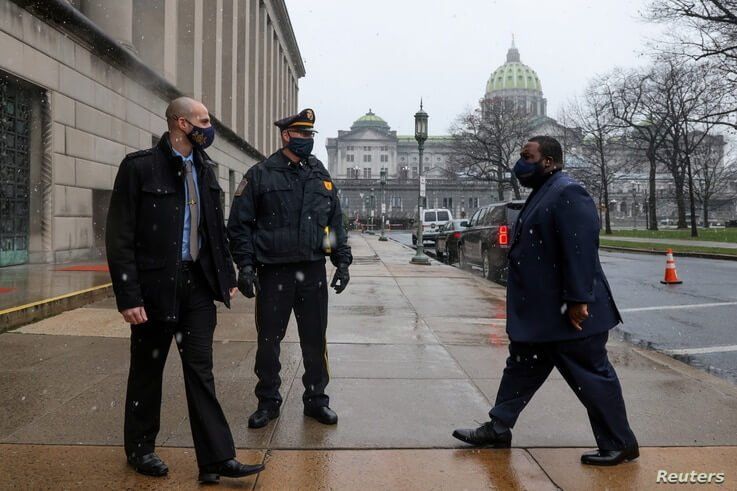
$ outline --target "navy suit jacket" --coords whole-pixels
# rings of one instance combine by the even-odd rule
[[[598,252],[600,223],[596,207],[591,197],[583,187],[561,171],[553,174],[526,202],[515,225],[513,240],[509,253],[509,268],[507,292],[507,333],[513,342],[547,342],[577,339],[605,332],[620,323],[621,319],[600,263]],[[582,331],[575,330],[565,311],[569,303],[588,303],[589,318],[582,323]]]

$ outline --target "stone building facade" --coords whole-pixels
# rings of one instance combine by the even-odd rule
[[[328,167],[331,175],[337,182],[343,208],[347,216],[354,220],[370,221],[371,217],[379,217],[383,198],[386,212],[391,221],[405,223],[416,215],[419,189],[419,150],[414,136],[397,135],[385,121],[370,110],[353,123],[349,131],[339,131],[338,138],[327,138]],[[423,155],[423,175],[427,177],[427,208],[449,208],[455,217],[469,216],[479,206],[492,202],[488,184],[454,179],[447,171],[452,150],[450,136],[430,136],[425,143]],[[382,169],[386,169],[388,178],[385,191],[382,195],[380,178]]]
[[[183,94],[202,100],[209,108],[217,133],[216,143],[207,151],[217,164],[226,212],[235,188],[246,169],[279,146],[279,136],[271,121],[297,109],[298,81],[306,72],[283,0],[53,0],[44,1],[0,0],[0,125],[0,266],[41,262],[61,262],[101,257],[104,252],[104,223],[113,182],[124,154],[152,146],[166,130],[164,111],[170,100]]]

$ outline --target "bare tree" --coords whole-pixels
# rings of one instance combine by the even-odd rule
[[[570,150],[569,162],[576,161],[579,165],[569,166],[569,172],[583,181],[598,198],[600,208],[604,213],[604,226],[606,234],[612,234],[609,204],[609,191],[612,183],[631,167],[632,161],[625,150],[623,125],[614,115],[608,94],[603,88],[603,79],[594,79],[587,87],[582,96],[571,101],[565,110],[566,119],[581,131],[583,138],[579,144]]]
[[[719,60],[722,66],[731,67],[730,73],[735,74],[737,65],[737,0],[653,0],[649,4],[645,13],[646,18],[656,22],[667,23],[682,28],[670,29],[670,40],[674,47],[680,48],[680,53],[688,55],[697,60],[712,58]]]
[[[723,135],[718,135],[705,139],[695,150],[692,156],[694,171],[693,187],[694,193],[702,208],[704,227],[709,227],[709,210],[713,198],[728,191],[729,187],[729,182],[737,178],[737,170],[732,166],[726,164],[724,157],[724,150],[725,144]]]
[[[667,68],[664,86],[663,101],[664,117],[669,120],[665,149],[665,161],[674,176],[679,213],[679,227],[685,228],[685,217],[684,194],[688,191],[691,235],[697,237],[698,233],[695,203],[695,196],[693,156],[705,140],[714,134],[715,128],[723,124],[728,112],[723,110],[731,91],[710,65],[703,63],[683,63],[677,58],[670,57],[659,59]]]
[[[728,99],[720,110],[724,116],[733,116],[729,118],[721,118],[720,124],[737,127],[734,117],[737,105],[737,0],[651,0],[644,14],[647,19],[669,25],[666,39],[658,44],[656,51],[681,58],[685,57],[695,61],[705,61],[709,63],[710,69],[720,74],[723,83],[731,88]]]
[[[522,145],[530,135],[532,127],[528,113],[510,101],[502,99],[495,99],[490,101],[485,101],[481,107],[460,116],[451,129],[453,150],[450,165],[453,172],[472,179],[496,184],[499,200],[504,200],[504,190],[511,187],[516,199],[520,198],[520,186],[512,172],[512,168]]]
[[[648,226],[649,230],[658,230],[656,180],[658,164],[657,154],[664,142],[667,131],[668,119],[663,117],[659,95],[657,88],[659,71],[653,68],[628,71],[617,70],[605,77],[603,88],[608,97],[613,116],[629,129],[627,141],[631,143],[636,154],[644,154],[648,164],[648,197],[647,202]]]

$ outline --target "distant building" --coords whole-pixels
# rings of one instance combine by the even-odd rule
[[[387,170],[388,182],[386,188],[386,211],[391,220],[407,221],[417,213],[419,161],[418,145],[414,137],[397,135],[383,119],[370,110],[352,124],[349,131],[338,131],[338,138],[327,138],[328,167],[332,177],[338,182],[343,208],[350,218],[368,219],[379,216],[381,209],[380,177],[382,169]],[[476,182],[460,182],[447,172],[451,150],[449,136],[430,136],[425,143],[423,159],[423,175],[427,176],[427,208],[443,207],[452,210],[454,217],[467,216],[479,206],[491,202],[488,184]]]
[[[279,135],[271,121],[297,110],[298,80],[306,74],[284,0],[218,0],[203,0],[47,0],[43,2],[0,0],[0,231],[0,266],[33,262],[60,262],[101,257],[104,252],[104,226],[112,184],[124,154],[152,146],[166,130],[164,111],[170,100],[182,94],[202,100],[216,120],[217,140],[208,152],[217,163],[226,212],[235,188],[247,168],[280,146]]]
[[[543,118],[547,116],[547,101],[543,96],[541,81],[534,70],[521,62],[520,53],[513,39],[512,44],[507,53],[506,62],[494,71],[487,82],[485,95],[482,101],[482,108],[485,102],[489,102],[497,98],[513,101],[518,108],[535,118]]]
[[[350,130],[339,131],[337,138],[327,138],[328,166],[332,176],[338,180],[344,207],[351,218],[367,219],[380,213],[381,201],[379,177],[382,169],[387,169],[386,210],[391,220],[406,221],[417,215],[419,160],[418,146],[414,136],[397,135],[384,120],[370,110],[351,124]],[[460,178],[449,170],[452,153],[452,139],[450,135],[429,136],[425,143],[422,168],[427,180],[427,208],[449,208],[455,217],[469,217],[479,207],[498,200],[495,184]],[[565,128],[546,115],[547,103],[543,95],[541,82],[534,70],[520,62],[520,54],[513,41],[504,64],[493,71],[487,83],[480,106],[499,97],[524,106],[534,118],[536,132],[558,136],[562,142]]]

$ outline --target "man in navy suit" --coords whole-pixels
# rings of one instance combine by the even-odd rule
[[[524,146],[514,172],[520,184],[533,189],[515,225],[513,242],[509,252],[509,270],[507,292],[507,332],[510,339],[509,353],[494,406],[490,411],[490,421],[475,429],[457,429],[452,436],[473,445],[507,448],[511,446],[511,431],[520,413],[554,368],[558,370],[586,408],[598,447],[597,451],[582,455],[581,462],[593,465],[614,465],[639,457],[638,444],[628,422],[619,380],[607,356],[606,345],[609,330],[622,321],[598,257],[600,223],[595,204],[585,189],[561,171],[563,167],[561,146],[557,140],[548,136],[538,136],[530,139]]]

